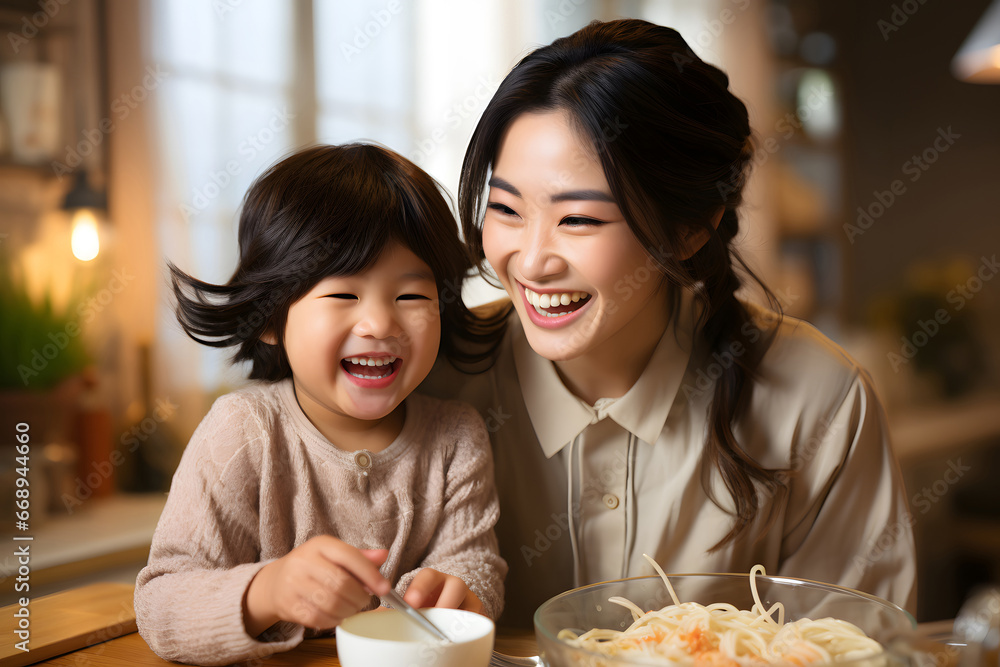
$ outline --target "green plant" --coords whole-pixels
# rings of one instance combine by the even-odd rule
[[[911,365],[914,370],[934,380],[941,394],[952,399],[973,390],[983,379],[987,370],[985,347],[976,318],[979,303],[974,301],[977,290],[969,290],[970,280],[976,280],[982,288],[981,271],[973,262],[966,258],[946,258],[920,262],[909,267],[901,287],[874,300],[870,310],[871,321],[876,327],[891,331],[895,341],[887,356],[891,368],[896,372],[905,365]]]
[[[40,300],[31,299],[22,271],[17,273],[6,258],[0,256],[0,389],[12,389],[42,391],[52,388],[63,380],[81,371],[89,361],[81,336],[81,327],[72,304],[61,310],[56,310],[48,293]]]

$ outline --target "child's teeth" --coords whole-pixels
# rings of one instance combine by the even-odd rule
[[[381,357],[377,358],[363,357],[351,357],[346,359],[352,363],[357,365],[378,367],[392,364],[397,358],[395,357]]]

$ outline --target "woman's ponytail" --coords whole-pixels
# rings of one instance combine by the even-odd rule
[[[707,417],[709,426],[703,456],[711,465],[702,468],[704,474],[703,485],[711,497],[712,489],[709,477],[713,468],[717,470],[731,495],[735,508],[735,519],[731,530],[714,548],[720,548],[744,532],[755,518],[765,500],[764,495],[782,496],[788,491],[780,471],[760,467],[741,447],[734,433],[734,426],[744,414],[749,402],[754,373],[771,339],[773,330],[760,330],[766,324],[754,321],[746,306],[737,298],[736,293],[742,286],[735,264],[761,285],[775,310],[779,313],[781,307],[730,245],[738,229],[738,216],[734,210],[726,209],[718,227],[718,241],[725,249],[721,267],[703,282],[703,296],[707,301],[706,317],[702,330],[706,355],[718,354],[718,358],[733,358],[733,363],[724,368],[715,385]],[[758,534],[763,535],[777,516],[768,510],[765,530]]]

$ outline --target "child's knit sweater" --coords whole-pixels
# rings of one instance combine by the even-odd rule
[[[298,406],[290,379],[272,384],[258,384],[218,399],[196,431],[185,451],[153,539],[149,562],[138,577],[134,600],[139,631],[156,653],[165,659],[209,665],[227,664],[292,648],[308,634],[302,626],[280,621],[257,639],[247,635],[242,614],[243,597],[253,577],[263,566],[317,535],[332,535],[358,548],[390,550],[381,572],[402,594],[420,569],[427,566],[462,579],[483,603],[486,614],[495,619],[502,609],[505,562],[500,558],[493,529],[498,513],[491,453],[485,425],[477,412],[463,403],[433,399],[414,394],[405,400],[406,421],[397,439],[381,453],[340,451],[319,433]]]

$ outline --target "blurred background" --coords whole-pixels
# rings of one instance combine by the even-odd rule
[[[697,54],[722,68],[749,108],[758,143],[743,219],[742,249],[791,315],[806,318],[851,352],[873,375],[886,405],[920,550],[920,621],[951,617],[975,585],[1000,578],[1000,384],[1000,278],[997,196],[1000,143],[1000,5],[989,0],[829,2],[814,0],[286,0],[1,0],[0,5],[0,413],[2,517],[14,517],[15,424],[29,424],[34,596],[95,580],[135,581],[182,449],[215,397],[242,384],[246,369],[228,365],[227,353],[200,347],[183,335],[171,312],[165,260],[209,282],[226,282],[236,264],[236,220],[241,197],[255,176],[289,151],[317,142],[375,139],[418,163],[454,195],[464,149],[476,121],[503,76],[525,53],[598,19],[637,17],[677,28]],[[0,556],[0,605],[13,600],[14,558]],[[497,293],[476,282],[465,296],[472,305],[494,299]],[[0,533],[17,532],[14,520],[3,519]]]

